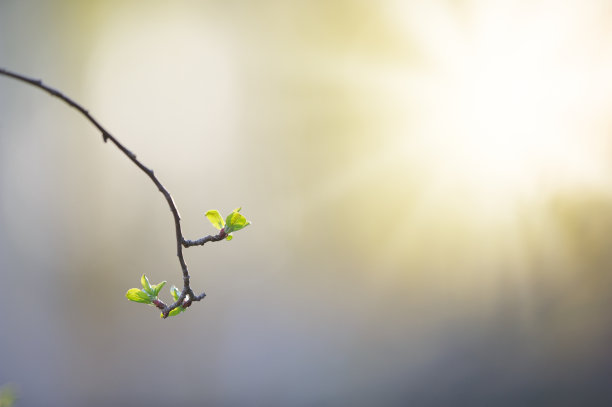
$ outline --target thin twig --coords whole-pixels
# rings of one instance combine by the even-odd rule
[[[104,142],[110,141],[150,178],[164,197],[172,214],[175,226],[177,254],[183,277],[183,288],[180,296],[173,304],[167,305],[160,301],[155,304],[158,308],[162,309],[162,314],[165,319],[171,311],[179,306],[186,308],[191,305],[192,301],[200,301],[207,295],[204,293],[196,296],[190,286],[190,277],[187,264],[184,259],[183,252],[183,247],[187,248],[196,245],[202,245],[210,241],[219,241],[226,237],[222,229],[218,235],[210,235],[202,238],[195,241],[185,240],[182,234],[179,212],[171,195],[155,175],[154,171],[145,166],[142,162],[137,159],[136,155],[129,150],[105,129],[87,110],[77,103],[57,90],[45,85],[41,80],[32,78],[0,68],[0,74],[27,83],[44,91],[56,97],[77,110],[83,115],[101,132]]]
[[[201,246],[210,241],[218,241],[222,240],[228,236],[222,228],[219,233],[216,235],[210,235],[194,241],[190,240],[183,240],[182,244],[186,248],[194,246]]]

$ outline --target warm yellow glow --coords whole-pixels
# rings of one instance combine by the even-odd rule
[[[457,193],[468,206],[478,211],[500,212],[517,203],[528,201],[555,188],[569,187],[578,184],[603,182],[605,158],[600,147],[603,131],[597,124],[602,117],[602,90],[597,90],[584,74],[588,70],[587,63],[575,57],[583,50],[559,47],[559,39],[574,36],[575,27],[568,23],[567,15],[580,11],[574,9],[558,10],[556,15],[528,19],[519,9],[507,10],[492,2],[481,4],[468,29],[463,29],[446,18],[445,30],[436,30],[418,21],[410,21],[408,25],[422,43],[427,74],[419,76],[420,87],[407,87],[404,99],[412,101],[416,98],[424,112],[409,132],[410,141],[405,144],[413,159],[415,148],[422,150],[420,163],[434,187]],[[431,7],[430,12],[439,19],[444,10]],[[586,31],[595,38],[597,33]]]

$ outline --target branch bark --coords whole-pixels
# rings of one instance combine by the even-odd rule
[[[28,77],[5,69],[0,67],[0,74],[29,84],[58,98],[78,111],[101,132],[104,143],[110,141],[132,162],[149,177],[164,197],[168,205],[173,218],[175,228],[177,256],[182,271],[183,281],[183,288],[177,301],[168,305],[160,301],[154,305],[162,310],[162,314],[165,319],[171,311],[179,306],[186,308],[190,306],[193,301],[200,301],[207,295],[203,292],[196,296],[190,285],[190,275],[183,254],[183,248],[204,244],[211,241],[219,241],[227,237],[223,229],[216,235],[209,235],[195,241],[187,240],[183,237],[180,221],[180,215],[172,196],[156,176],[153,170],[147,167],[128,149],[109,132],[82,106],[57,90],[46,85],[41,80]]]

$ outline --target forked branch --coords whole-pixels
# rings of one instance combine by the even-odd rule
[[[162,317],[166,318],[171,312],[177,308],[185,309],[191,305],[193,301],[201,301],[207,294],[195,295],[190,285],[190,275],[183,254],[183,247],[186,248],[197,245],[203,245],[208,242],[220,241],[226,238],[231,239],[231,232],[239,230],[249,224],[243,216],[236,211],[228,215],[227,227],[221,218],[222,227],[217,235],[209,235],[194,241],[186,240],[183,236],[181,228],[179,212],[171,195],[151,169],[147,167],[129,150],[112,135],[82,106],[60,92],[44,84],[41,80],[32,78],[0,68],[0,74],[29,84],[42,90],[58,98],[78,111],[101,132],[104,143],[110,141],[130,160],[149,177],[164,197],[172,214],[175,228],[177,257],[182,271],[183,281],[183,288],[179,294],[177,289],[172,291],[175,301],[171,304],[167,305],[157,298],[158,289],[153,298],[136,302],[144,302],[153,305],[162,310]],[[145,278],[143,275],[143,288],[145,288]],[[209,213],[217,211],[209,211],[206,216],[210,218]],[[234,216],[234,221],[229,219]],[[147,279],[146,284],[149,284]]]

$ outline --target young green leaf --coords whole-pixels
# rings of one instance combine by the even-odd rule
[[[238,208],[228,215],[226,219],[226,223],[225,230],[227,234],[237,231],[242,229],[250,224],[245,217],[238,212],[242,209]]]
[[[153,294],[153,291],[150,283],[148,279],[144,273],[141,278],[141,284],[143,288],[144,291],[149,294]]]
[[[152,300],[151,296],[145,292],[141,290],[136,288],[131,288],[126,294],[126,298],[127,298],[131,301],[137,302],[140,303],[151,304]]]
[[[170,290],[174,301],[178,301],[180,297],[181,292],[177,287],[173,285]],[[185,307],[179,306],[178,307],[172,310],[168,315],[169,316],[173,316],[177,315],[182,312],[185,311]],[[163,313],[161,313],[160,317],[163,318]]]
[[[169,312],[168,316],[175,316],[179,314],[184,311],[186,309],[181,306],[180,306]],[[163,318],[163,313],[162,316]]]
[[[152,286],[153,293],[154,297],[157,297],[159,293],[163,287],[166,283],[166,281],[162,281],[162,282],[156,285]]]
[[[181,292],[177,287],[173,285],[170,290],[171,290],[171,294],[175,302],[179,299]]]
[[[223,219],[220,214],[217,210],[208,210],[205,215],[211,223],[216,229],[221,230],[225,225]]]

